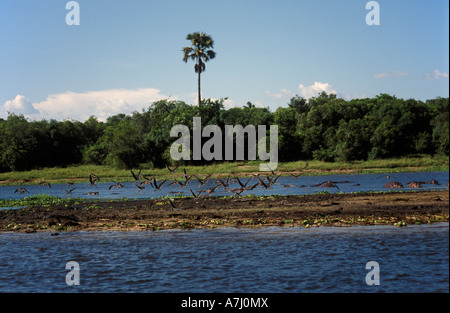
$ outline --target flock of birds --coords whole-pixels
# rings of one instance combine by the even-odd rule
[[[188,182],[197,180],[200,190],[195,192],[189,187],[189,191],[193,198],[202,198],[212,195],[220,186],[224,190],[232,194],[240,197],[242,193],[253,190],[258,187],[268,189],[275,185],[281,185],[281,188],[298,187],[313,187],[336,188],[340,191],[338,184],[352,183],[348,181],[326,181],[309,186],[305,185],[287,184],[278,183],[278,179],[283,175],[270,171],[271,175],[254,174],[249,178],[245,180],[242,178],[236,177],[218,178],[213,186],[206,188],[206,183],[211,180],[211,174],[204,177],[196,175],[188,175],[185,169],[183,169],[183,175],[184,180],[179,180],[175,179],[171,181],[165,179],[159,180],[154,177],[142,174],[140,169],[136,174],[132,169],[131,172],[137,190],[136,194],[147,188],[152,188],[154,192],[161,190],[163,186],[180,185],[179,189],[188,188]],[[390,180],[382,187],[387,188],[404,188],[403,184],[397,181],[392,180],[396,177],[388,175],[384,175],[376,178],[386,178]],[[440,185],[435,179],[428,181],[412,181],[407,184],[407,188],[421,188],[422,185],[429,184]],[[91,173],[89,177],[90,186],[94,186],[96,183],[101,181],[100,177]],[[109,190],[114,189],[118,190],[126,186],[122,182],[117,182],[109,186]],[[78,187],[73,187],[74,183],[69,183],[64,190],[67,194],[71,194]],[[22,187],[16,189],[14,193],[29,193],[26,188]],[[170,174],[178,172],[178,166],[173,168],[166,166]],[[291,180],[297,179],[301,174],[290,173]],[[84,195],[99,195],[99,191],[85,192]],[[41,185],[51,188],[51,184],[47,182],[42,182]],[[169,191],[170,194],[178,193],[181,194],[184,192]],[[237,188],[231,188],[237,185]],[[359,186],[359,184],[354,185]]]

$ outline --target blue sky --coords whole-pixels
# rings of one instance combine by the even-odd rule
[[[321,91],[332,92],[345,99],[373,97],[381,93],[387,93],[402,98],[413,98],[423,100],[449,96],[449,2],[445,0],[400,0],[378,1],[380,8],[380,25],[366,25],[366,16],[370,11],[365,8],[368,0],[156,0],[77,0],[80,7],[80,26],[66,25],[66,0],[6,0],[0,2],[0,117],[6,118],[7,111],[22,114],[32,119],[67,119],[84,120],[92,114],[102,120],[114,114],[140,111],[158,99],[177,99],[192,104],[196,102],[197,81],[193,62],[182,62],[182,47],[189,45],[186,34],[201,30],[214,38],[217,57],[206,64],[206,71],[202,76],[202,97],[216,99],[228,97],[226,107],[245,105],[249,101],[259,106],[268,107],[273,111],[278,107],[285,106],[295,94],[308,98]]]

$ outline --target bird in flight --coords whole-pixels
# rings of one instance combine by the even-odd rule
[[[242,188],[246,188],[247,184],[253,179],[251,177],[245,184],[241,182],[242,181],[238,178],[240,177],[236,177],[236,179],[239,184]]]
[[[67,193],[65,194],[72,194],[72,192],[76,189],[78,188],[75,187],[69,190],[63,190]]]
[[[146,188],[143,186],[141,186],[136,183],[135,182],[135,186],[139,189],[138,190],[136,194],[137,194],[142,190]]]
[[[110,190],[113,188],[119,189],[124,187],[124,185],[119,182],[118,182],[114,184],[109,187],[109,191]]]
[[[261,185],[265,188],[263,189],[266,189],[270,187],[270,183],[268,184],[267,184],[258,176],[256,176],[259,181],[260,185]]]
[[[167,164],[166,167],[168,169],[170,173],[174,173],[178,170],[178,166],[177,166],[173,168],[170,168]]]
[[[41,182],[40,185],[43,186],[47,186],[51,188],[52,187],[50,183],[46,182]]]
[[[246,190],[252,190],[256,187],[260,185],[260,183],[257,183],[251,186],[246,188]]]
[[[137,175],[132,171],[134,170],[131,170],[131,173],[134,179],[137,181],[139,180]],[[140,172],[140,170],[138,174],[139,176]]]
[[[89,179],[91,186],[95,185],[96,182],[101,180],[99,176],[98,178],[98,176],[94,174],[90,174]]]
[[[207,196],[208,196],[212,193],[216,191],[215,190],[221,185],[216,185],[216,186],[212,188],[209,188],[205,191],[207,192]]]
[[[221,179],[219,179],[216,181],[224,187],[228,187],[230,183],[230,177],[228,177],[225,181]]]
[[[230,190],[225,188],[225,190],[231,193],[233,193],[239,197],[241,197],[241,193],[242,193],[247,190],[246,188],[242,187],[240,188],[235,188]]]
[[[156,190],[160,190],[160,189],[162,186],[166,181],[165,179],[163,180],[158,184],[157,180],[156,179],[155,177],[153,180],[153,182],[155,190],[156,192]]]
[[[199,187],[205,184],[206,184],[207,180],[208,181],[212,174],[207,175],[204,179],[199,178],[201,177],[195,176],[194,177],[199,183]]]
[[[200,190],[196,195],[192,190],[191,188],[190,191],[190,192],[194,198],[195,199],[199,198],[201,194],[203,191],[204,190]]]
[[[30,192],[25,188],[21,187],[19,188],[17,188],[14,193],[17,193],[18,191],[19,194],[28,193]]]
[[[183,201],[182,201],[177,205],[176,206],[175,199],[168,198],[168,201],[172,208],[171,211],[176,211],[180,210],[179,206],[180,206]]]
[[[270,185],[272,185],[277,184],[277,180],[281,177],[281,174],[277,176],[273,178],[272,178],[268,176],[267,177],[268,180]]]
[[[180,190],[182,187],[186,187],[191,177],[189,177],[183,182],[179,181],[175,179],[174,181],[169,184],[169,186],[172,185],[179,184],[180,186]]]

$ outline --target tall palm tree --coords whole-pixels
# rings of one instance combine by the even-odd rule
[[[187,63],[188,60],[191,59],[196,62],[194,69],[197,74],[198,72],[198,105],[202,104],[201,103],[201,87],[200,81],[201,73],[205,71],[206,67],[204,63],[216,57],[216,53],[209,48],[213,48],[214,42],[210,35],[204,33],[195,32],[187,35],[186,40],[191,41],[192,47],[184,47],[182,50],[184,54],[183,61]]]

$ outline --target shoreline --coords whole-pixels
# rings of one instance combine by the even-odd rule
[[[35,206],[19,209],[0,211],[0,232],[19,232],[32,233],[40,231],[48,231],[53,233],[80,231],[153,231],[173,229],[211,229],[225,227],[249,227],[254,228],[270,226],[279,226],[286,227],[299,226],[308,228],[324,226],[347,227],[354,225],[393,225],[401,227],[417,224],[427,224],[449,221],[449,194],[447,189],[442,191],[422,191],[340,194],[322,194],[304,195],[221,198],[217,197],[173,199],[172,203],[167,199],[75,202],[46,206]]]
[[[314,176],[348,174],[389,174],[405,172],[427,172],[442,171],[449,172],[448,158],[442,157],[420,156],[418,157],[407,157],[367,161],[356,161],[344,163],[340,162],[328,162],[311,160],[307,161],[280,162],[276,171],[277,175],[288,176],[292,174],[307,176]],[[53,184],[73,182],[80,183],[89,182],[89,173],[94,173],[103,179],[100,181],[123,182],[134,180],[129,170],[113,168],[109,166],[76,164],[66,167],[56,167],[17,172],[0,173],[0,186],[17,185],[33,185],[48,182]],[[249,162],[222,163],[206,165],[181,165],[179,170],[173,173],[164,168],[150,168],[144,165],[141,169],[146,176],[161,179],[174,179],[183,180],[184,176],[181,169],[186,169],[189,176],[194,175],[202,176],[211,174],[213,178],[223,178],[230,176],[249,177],[260,172],[258,162],[248,161]],[[136,173],[140,169],[133,169]]]

